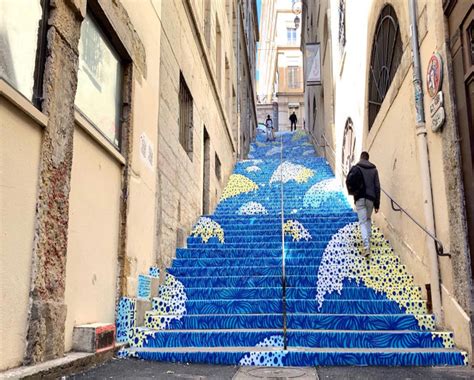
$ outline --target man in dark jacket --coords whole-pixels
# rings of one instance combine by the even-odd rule
[[[291,131],[292,131],[296,130],[297,118],[296,114],[295,113],[294,111],[290,116],[289,119],[291,123]]]
[[[361,153],[360,160],[356,165],[360,170],[362,174],[364,187],[356,194],[354,194],[354,199],[360,225],[363,243],[364,244],[363,253],[364,256],[368,256],[370,252],[371,224],[371,216],[374,209],[376,214],[378,212],[380,205],[380,185],[378,173],[376,166],[369,161],[369,154],[365,151]]]

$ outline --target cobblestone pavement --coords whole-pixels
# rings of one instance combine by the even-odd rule
[[[164,380],[193,379],[240,380],[263,379],[284,380],[288,379],[307,380],[312,379],[331,380],[348,379],[352,380],[381,379],[385,380],[426,379],[474,379],[474,369],[461,367],[432,368],[416,367],[326,367],[316,368],[312,367],[302,368],[263,368],[191,364],[189,365],[133,360],[112,360],[102,365],[80,374],[73,375],[63,379],[73,380],[92,379],[155,379]]]

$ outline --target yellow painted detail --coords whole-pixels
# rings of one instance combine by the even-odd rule
[[[230,176],[229,181],[222,194],[221,199],[222,200],[236,196],[243,193],[247,193],[258,189],[258,185],[253,181],[245,176],[238,174],[234,174]]]

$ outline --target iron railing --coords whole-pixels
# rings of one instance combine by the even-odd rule
[[[408,217],[434,241],[438,257],[439,256],[451,257],[450,253],[444,253],[444,247],[442,243],[434,234],[429,231],[416,220],[415,220],[413,216],[407,212],[404,208],[400,206],[400,204],[393,199],[393,197],[388,194],[385,190],[381,189],[382,192],[390,199],[392,210],[397,212],[401,212],[408,216]]]

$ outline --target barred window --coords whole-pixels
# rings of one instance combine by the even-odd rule
[[[346,37],[345,16],[345,8],[346,10],[345,0],[340,0],[339,5],[339,45],[341,50],[343,50],[345,46],[346,42]]]
[[[215,172],[216,176],[219,181],[221,180],[221,163],[219,158],[216,152],[215,157]]]
[[[298,73],[299,71],[297,66],[289,66],[288,69],[288,88],[295,89],[293,88],[298,88],[299,83],[298,82]]]
[[[392,6],[386,5],[382,10],[377,22],[372,49],[369,76],[368,119],[368,125],[370,130],[379,111],[400,63],[402,54],[402,44],[397,16]]]
[[[4,79],[21,93],[29,100],[40,96],[40,94],[34,94],[35,88],[35,60],[39,54],[38,43],[42,33],[42,27],[47,28],[46,22],[42,21],[43,14],[42,3],[40,0],[0,0],[0,78]],[[47,8],[48,4],[44,3],[43,7]],[[39,23],[42,26],[38,28]]]
[[[193,99],[189,89],[186,83],[182,74],[180,74],[179,104],[179,140],[183,148],[188,154],[192,161],[193,143]]]
[[[291,45],[295,44],[297,40],[296,29],[297,28],[287,28],[287,42],[290,46]]]
[[[120,57],[105,34],[91,15],[87,14],[81,26],[81,35],[79,43],[79,59],[78,82],[75,103],[81,112],[99,131],[103,135],[118,148],[120,148],[121,132],[120,118],[122,107],[122,100],[121,96],[123,72],[123,67]]]

